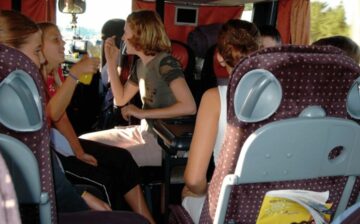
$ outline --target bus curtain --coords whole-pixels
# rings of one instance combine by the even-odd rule
[[[11,0],[3,0],[1,1],[0,2],[0,9],[4,9],[9,10],[12,8]]]
[[[21,7],[21,13],[22,13],[30,18],[34,21],[37,22],[45,22],[43,21],[55,22],[56,4],[56,0],[22,0],[20,1]],[[1,0],[0,3],[0,9],[13,10],[17,8],[19,7],[13,3],[16,1],[10,0]]]
[[[278,29],[281,35],[283,42],[289,44],[301,44],[305,45],[309,44],[310,34],[310,0],[279,0],[278,3],[277,30]]]

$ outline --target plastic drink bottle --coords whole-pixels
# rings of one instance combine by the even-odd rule
[[[94,58],[100,58],[101,52],[101,46],[97,44],[98,45],[94,45],[96,46],[89,44],[88,51],[88,53],[89,57]],[[79,82],[80,82],[86,85],[90,85],[92,78],[94,74],[90,73],[83,73],[85,74],[81,74],[79,78]]]

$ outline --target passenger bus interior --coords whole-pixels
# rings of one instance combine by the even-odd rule
[[[152,220],[135,210],[124,195],[108,190],[106,185],[78,175],[69,169],[62,157],[77,158],[71,141],[65,139],[68,145],[56,145],[53,129],[57,121],[51,120],[47,105],[52,97],[47,89],[34,78],[38,74],[43,77],[43,70],[36,69],[30,59],[2,41],[6,33],[0,24],[0,223],[88,223],[171,223],[260,223],[360,223],[360,125],[360,66],[360,23],[356,16],[360,11],[360,1],[354,0],[333,1],[327,0],[127,0],[0,0],[0,23],[4,11],[17,11],[35,23],[49,22],[57,26],[63,42],[64,60],[59,67],[64,83],[68,78],[76,80],[69,99],[63,112],[77,137],[100,131],[121,129],[142,125],[143,120],[150,121],[150,131],[161,151],[161,165],[137,164],[134,173]],[[171,45],[170,56],[176,60],[198,111],[181,116],[167,116],[151,118],[136,116],[122,117],[122,108],[133,105],[140,110],[159,109],[147,108],[139,82],[136,93],[125,105],[117,105],[105,53],[106,40],[113,38],[120,56],[117,60],[117,72],[123,91],[139,70],[142,58],[127,52],[133,50],[126,45],[126,25],[129,14],[144,10],[155,11],[161,20]],[[258,48],[244,55],[229,69],[218,42],[220,34],[229,20],[241,20],[256,27]],[[86,192],[110,206],[108,211],[94,209],[59,211],[57,191],[62,183],[54,183],[53,156],[57,157],[61,174],[81,198]],[[221,133],[222,137],[218,152],[198,159],[206,161],[205,193],[185,192],[201,181],[189,182],[188,158],[199,145],[215,142]],[[219,111],[215,140],[205,135],[199,140],[199,114],[204,112],[204,99],[211,89],[226,87]],[[96,72],[75,77],[70,70],[85,58],[99,58]],[[279,36],[270,48],[259,38],[272,37],[275,29]],[[70,149],[69,155],[61,154],[56,147]],[[109,171],[116,178],[116,173],[109,164]],[[212,126],[211,120],[201,127]],[[195,200],[184,201],[190,195]],[[129,170],[128,179],[134,178]],[[326,42],[333,37],[334,42]],[[31,141],[42,142],[37,145]],[[100,165],[107,167],[105,161]]]

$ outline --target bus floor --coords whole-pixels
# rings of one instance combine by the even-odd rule
[[[143,189],[146,200],[150,210],[156,222],[157,223],[162,224],[166,224],[167,222],[166,218],[167,219],[168,217],[165,218],[165,212],[163,200],[163,188],[164,184],[162,183],[155,183],[151,184],[147,184],[146,186],[143,186]],[[169,204],[175,204],[180,205],[181,203],[181,193],[184,186],[183,182],[182,184],[171,184],[170,187],[171,193],[169,199]],[[170,208],[165,208],[168,209]]]

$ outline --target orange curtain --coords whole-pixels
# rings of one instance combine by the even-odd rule
[[[48,21],[55,22],[56,1],[57,0],[23,0],[21,4],[22,9],[21,10],[23,14],[28,16],[34,20],[35,22],[39,22]]]
[[[150,1],[145,1],[137,0],[133,0],[132,3],[132,7],[133,11],[140,9],[156,10],[155,3],[156,2]]]
[[[1,0],[0,3],[0,9],[5,9],[7,10],[11,9],[12,5],[12,4],[11,0]]]
[[[56,17],[55,12],[56,14],[56,0],[22,0],[21,3],[21,12],[25,15],[32,19],[33,21],[38,22],[48,21],[55,22]],[[0,9],[4,9],[11,10],[12,8],[12,1],[10,0],[0,0]]]
[[[295,0],[297,1],[293,1],[291,9],[290,31],[291,35],[291,42],[292,44],[303,45],[307,45],[309,44],[310,34],[310,0]]]
[[[278,7],[277,24],[277,28],[279,31],[281,35],[283,43],[288,44],[290,44],[291,37],[290,34],[290,24],[291,10],[292,0],[279,0],[278,3]]]
[[[278,29],[281,35],[283,42],[289,44],[309,44],[310,30],[310,0],[279,0],[278,3],[277,30]]]

